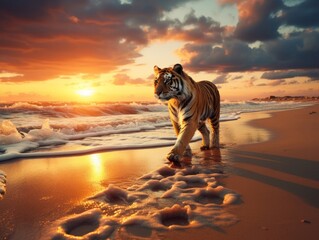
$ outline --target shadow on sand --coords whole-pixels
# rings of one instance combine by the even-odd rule
[[[319,162],[302,159],[259,153],[239,151],[240,150],[231,150],[230,159],[234,164],[229,167],[229,171],[233,174],[243,177],[248,178],[273,186],[289,192],[297,196],[313,207],[319,208]],[[291,175],[318,183],[316,188],[308,186],[307,185],[290,181],[281,179],[242,168],[235,165],[239,163],[247,164],[253,167],[257,166]]]

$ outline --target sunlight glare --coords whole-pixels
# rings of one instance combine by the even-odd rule
[[[100,154],[94,154],[90,155],[91,164],[92,168],[92,180],[98,182],[102,181],[105,177],[106,173],[103,167],[101,156]]]
[[[84,97],[90,97],[94,94],[94,90],[92,89],[79,89],[81,90],[77,90],[76,93],[81,96]]]

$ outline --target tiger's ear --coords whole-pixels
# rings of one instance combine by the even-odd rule
[[[182,75],[183,69],[182,65],[180,64],[175,64],[173,68],[174,71],[181,75]]]
[[[157,75],[160,71],[161,70],[156,64],[154,67],[154,73]]]

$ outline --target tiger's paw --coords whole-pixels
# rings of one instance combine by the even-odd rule
[[[180,163],[179,159],[179,155],[176,154],[172,152],[168,153],[168,155],[166,156],[167,160],[168,160],[173,163],[178,163],[179,164]]]
[[[188,148],[184,151],[183,156],[183,157],[190,158],[192,157],[192,150],[189,148]]]
[[[201,146],[200,149],[201,151],[208,150],[209,150],[209,146],[205,145]]]
[[[212,143],[211,149],[219,149],[220,148],[220,144],[218,143],[214,143],[213,145]]]

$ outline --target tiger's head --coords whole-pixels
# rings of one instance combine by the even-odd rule
[[[154,66],[154,72],[155,76],[154,85],[154,93],[155,97],[163,101],[167,101],[171,99],[172,98],[176,98],[181,95],[182,95],[183,91],[184,84],[183,83],[183,69],[181,65],[179,64],[175,64],[173,68],[164,68],[162,69],[157,66]]]

